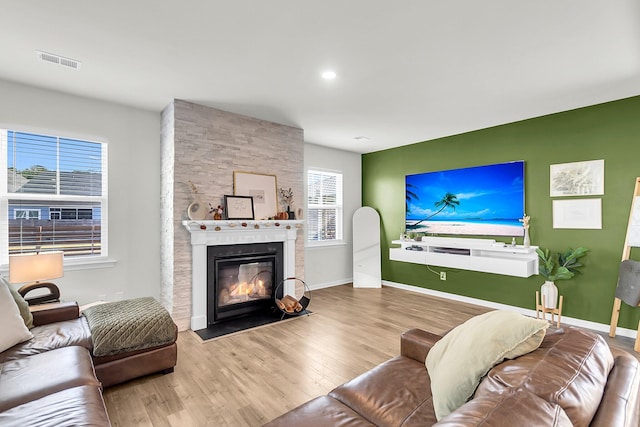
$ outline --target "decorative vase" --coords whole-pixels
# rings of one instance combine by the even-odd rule
[[[545,281],[541,288],[541,295],[543,299],[544,303],[543,303],[545,308],[554,309],[556,308],[558,299],[558,289],[553,281]]]
[[[531,242],[530,241],[529,231],[526,227],[525,229],[524,232],[523,246],[526,247],[530,247]]]
[[[189,219],[194,221],[205,220],[208,214],[208,210],[206,209],[204,204],[200,200],[196,200],[188,205],[187,210],[187,215]]]
[[[290,208],[290,206],[287,206],[287,212],[289,221],[290,220],[295,220],[295,213]]]

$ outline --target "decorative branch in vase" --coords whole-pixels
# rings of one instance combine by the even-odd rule
[[[211,203],[209,203],[209,207],[210,207],[209,213],[212,214],[214,220],[222,220],[223,218],[223,214],[224,210],[222,206],[218,205],[216,209]]]
[[[518,220],[523,223],[524,233],[523,246],[526,247],[530,247],[529,225],[530,221],[530,216],[526,215],[526,212],[522,218]]]
[[[280,188],[279,193],[287,214],[288,219],[295,219],[295,214],[291,209],[293,198],[293,192],[291,188],[286,189],[284,188]]]
[[[200,198],[200,195],[196,186],[193,182],[189,180],[188,182],[190,186],[191,190],[193,194],[193,201],[188,204],[187,209],[187,215],[190,220],[202,220],[206,219],[208,212]]]

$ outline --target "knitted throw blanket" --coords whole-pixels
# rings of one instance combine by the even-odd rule
[[[93,355],[97,357],[105,356],[160,346],[172,343],[176,338],[176,331],[175,326],[168,312],[154,299],[150,297],[146,297],[101,304],[87,308],[82,314],[86,317],[91,332],[93,345]]]

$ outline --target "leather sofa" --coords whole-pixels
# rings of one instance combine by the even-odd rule
[[[35,327],[31,329],[32,339],[18,344],[0,353],[0,425],[77,426],[81,425],[106,426],[110,424],[102,396],[102,388],[147,374],[172,371],[177,359],[177,349],[175,341],[169,345],[100,358],[94,358],[91,353],[92,347],[91,333],[85,318],[79,315],[79,306],[75,303],[46,304],[31,307]]]
[[[265,424],[269,427],[311,425],[315,427],[358,426],[479,426],[586,426],[611,427],[618,426],[637,427],[640,423],[640,367],[637,359],[628,353],[617,349],[611,349],[599,335],[580,329],[568,327],[548,331],[538,349],[512,360],[506,360],[493,367],[480,383],[472,398],[456,410],[438,422],[435,416],[428,372],[425,366],[425,359],[430,349],[442,337],[422,330],[412,329],[401,335],[401,354],[333,390],[324,396],[318,397]]]

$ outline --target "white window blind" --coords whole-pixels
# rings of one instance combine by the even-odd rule
[[[1,261],[6,264],[9,254],[35,251],[39,246],[41,250],[63,250],[66,256],[106,256],[107,172],[107,148],[105,143],[1,129],[0,134],[1,155],[5,164],[6,178],[4,182],[0,211],[0,227]]]
[[[307,175],[307,242],[312,243],[317,242],[342,241],[342,221],[343,197],[342,174],[334,172],[321,171],[315,170],[308,170]]]

